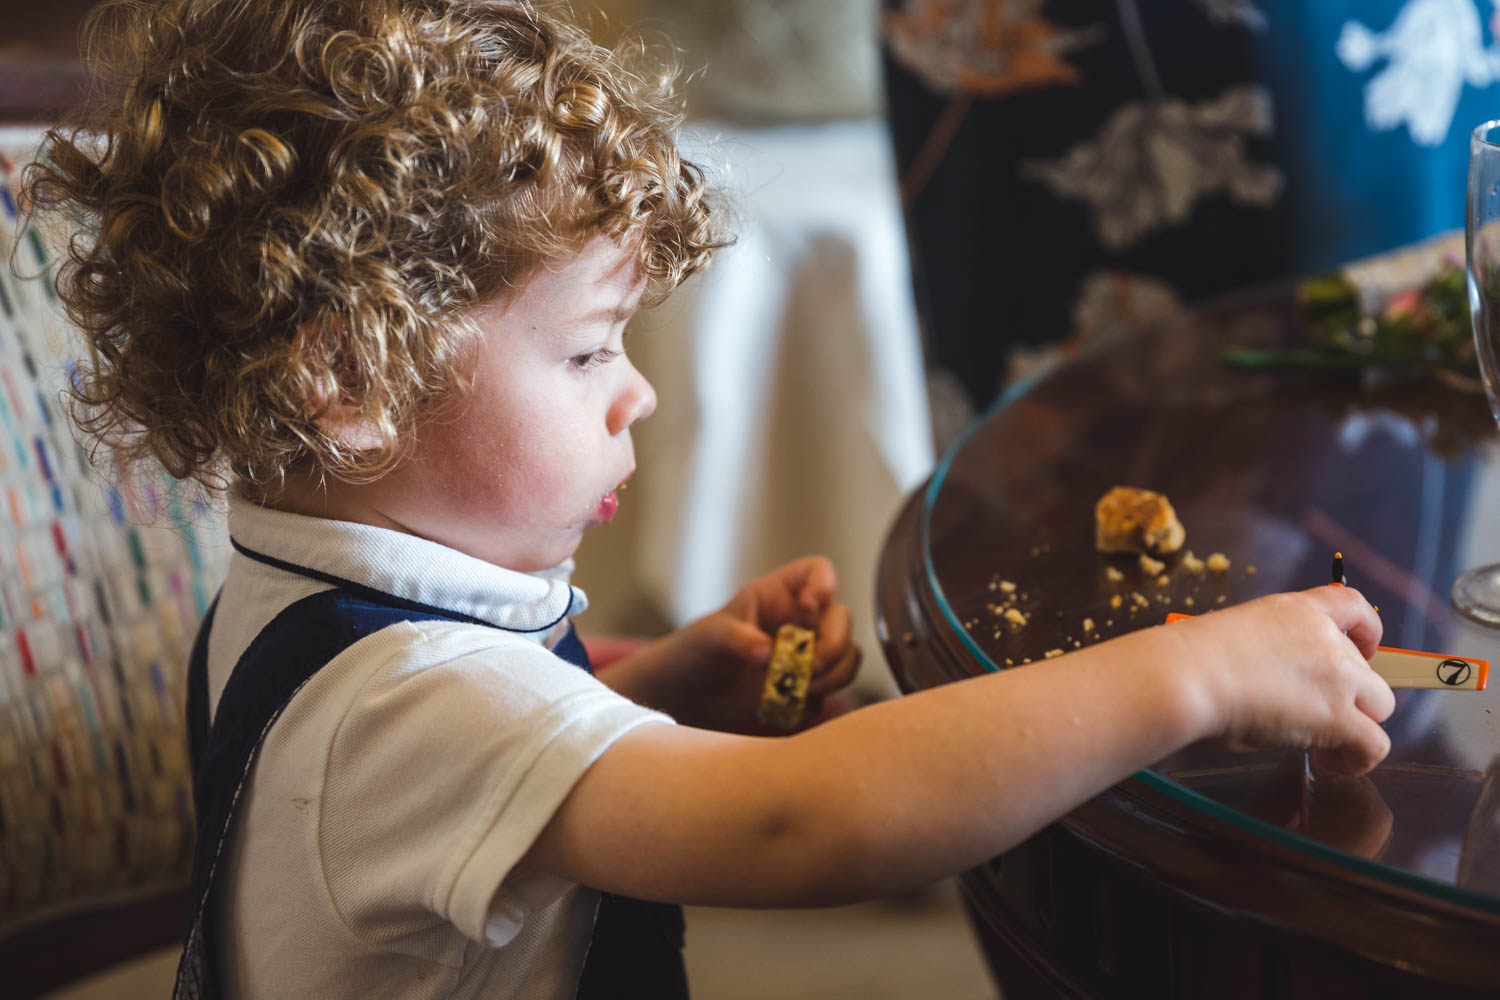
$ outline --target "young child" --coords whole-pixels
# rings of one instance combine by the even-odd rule
[[[97,440],[228,492],[235,557],[194,651],[189,688],[201,828],[180,994],[237,998],[683,996],[679,903],[749,906],[825,905],[905,891],[991,858],[1110,784],[1192,741],[1319,748],[1325,765],[1360,773],[1384,757],[1392,693],[1368,665],[1381,625],[1358,592],[1334,587],[1271,598],[860,710],[780,740],[730,734],[752,719],[774,632],[787,621],[817,628],[815,697],[848,683],[859,660],[828,561],[804,558],[749,584],[727,606],[593,677],[568,619],[586,606],[567,575],[585,529],[608,522],[634,466],[629,428],[653,411],[654,391],[623,353],[626,320],[704,265],[717,245],[700,170],[678,159],[669,82],[597,47],[558,16],[518,0],[166,0],[107,4],[95,19],[115,84],[69,131],[53,131],[27,181],[31,205],[87,224],[57,284],[90,349],[75,382],[80,423]]]

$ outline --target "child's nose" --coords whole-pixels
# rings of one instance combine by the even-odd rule
[[[654,388],[632,365],[626,387],[611,408],[607,417],[607,428],[611,435],[619,434],[652,414],[656,407],[657,400]]]

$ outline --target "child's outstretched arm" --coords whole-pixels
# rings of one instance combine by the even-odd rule
[[[1298,594],[1277,595],[1168,627],[1147,629],[1052,660],[943,686],[848,714],[791,738],[757,739],[668,726],[644,726],[621,738],[586,772],[527,855],[531,865],[578,882],[639,897],[715,905],[825,905],[902,891],[975,865],[1017,843],[1108,785],[1192,741],[1211,737],[1238,748],[1286,746],[1315,748],[1327,764],[1352,773],[1368,770],[1388,752],[1390,742],[1378,725],[1395,707],[1391,690],[1366,662],[1380,639],[1381,625],[1364,597],[1350,588],[1326,587]]]

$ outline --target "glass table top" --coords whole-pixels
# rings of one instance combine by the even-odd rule
[[[1298,337],[1302,324],[1291,295],[1272,293],[1224,303],[1093,348],[1052,373],[1003,397],[944,457],[923,498],[921,529],[926,574],[948,628],[989,671],[1008,668],[1163,621],[1169,612],[1205,613],[1262,595],[1324,584],[1334,551],[1343,552],[1348,580],[1381,609],[1384,645],[1500,660],[1500,632],[1471,622],[1450,609],[1452,580],[1471,566],[1500,561],[1500,451],[1484,396],[1434,380],[1231,370],[1219,360],[1226,347],[1277,346]],[[1190,809],[1366,875],[1500,913],[1500,680],[1481,693],[1398,690],[1388,759],[1365,778],[1337,779],[1309,773],[1302,751],[1235,753],[1205,743],[1188,747],[1136,776]],[[1116,484],[1165,492],[1187,530],[1186,547],[1202,559],[1217,551],[1232,560],[1226,573],[1190,574],[1169,558],[1164,587],[1128,557],[1099,555],[1093,547],[1093,508],[1099,497]],[[1011,628],[994,612],[1006,584],[1013,584],[1026,626]]]

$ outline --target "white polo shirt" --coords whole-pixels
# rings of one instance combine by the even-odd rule
[[[518,574],[402,532],[273,511],[232,496],[229,525],[236,546],[260,556],[500,625],[430,622],[394,624],[358,641],[324,667],[297,693],[265,738],[234,817],[215,879],[220,983],[229,998],[556,998],[573,996],[593,922],[598,894],[518,863],[583,772],[612,742],[638,725],[673,721],[626,699],[548,650],[587,601],[568,581],[571,563],[542,574]],[[210,635],[208,674],[211,712],[232,669],[250,642],[284,607],[333,585],[235,552]]]

